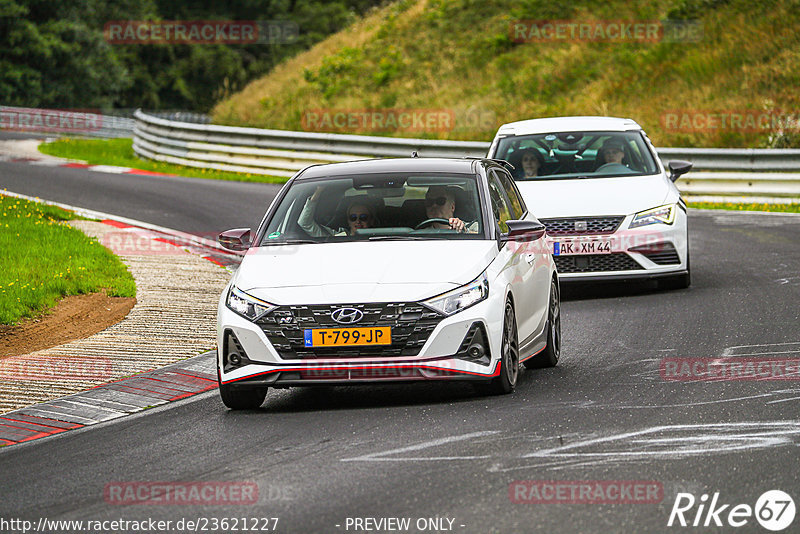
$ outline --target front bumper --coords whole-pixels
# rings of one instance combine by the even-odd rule
[[[688,238],[686,213],[682,209],[678,209],[673,225],[658,224],[632,229],[627,228],[634,215],[627,215],[614,233],[606,234],[590,234],[575,236],[548,236],[548,242],[558,269],[560,280],[565,283],[570,282],[633,279],[652,279],[682,274],[688,272]],[[578,253],[560,254],[564,249]]]
[[[293,386],[434,380],[486,380],[499,375],[499,357],[502,334],[504,294],[490,291],[487,299],[465,310],[440,320],[416,354],[408,355],[384,356],[380,351],[357,357],[336,357],[328,351],[326,357],[298,358],[296,353],[288,356],[286,350],[277,350],[265,331],[265,325],[252,322],[229,310],[221,298],[218,315],[217,363],[221,384],[244,387],[259,386]],[[465,343],[473,338],[476,329],[480,329],[486,351],[482,358],[465,357]],[[231,366],[228,356],[232,349],[244,355],[243,365]],[[228,336],[233,334],[235,342]]]
[[[445,359],[428,362],[413,362],[390,364],[341,364],[278,366],[252,365],[245,376],[238,378],[229,377],[221,381],[225,384],[243,387],[261,386],[280,387],[318,385],[334,385],[383,382],[403,382],[427,380],[484,380],[500,375],[499,363],[495,362],[492,368],[481,369],[480,371],[467,371],[460,360]]]

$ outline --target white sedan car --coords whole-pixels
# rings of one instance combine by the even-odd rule
[[[689,162],[671,161],[667,173],[646,133],[634,120],[608,117],[565,117],[527,120],[500,126],[487,157],[508,160],[514,167],[514,178],[528,205],[547,228],[548,239],[562,281],[585,281],[631,279],[657,279],[661,288],[684,288],[690,286],[690,268],[686,206],[673,182],[693,167]]]
[[[515,387],[521,362],[528,367],[551,367],[558,361],[561,341],[559,287],[555,264],[544,239],[545,228],[529,213],[507,168],[490,160],[409,158],[378,160],[312,166],[297,173],[277,195],[256,232],[244,229],[225,231],[218,239],[226,248],[248,251],[220,299],[218,314],[218,372],[221,398],[231,410],[260,407],[269,387],[280,387],[420,380],[472,380],[496,393],[509,393]]]

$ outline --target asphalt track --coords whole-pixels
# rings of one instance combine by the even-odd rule
[[[711,527],[666,527],[677,493],[718,495],[719,504],[731,505],[719,516],[723,523],[734,504],[751,505],[767,490],[784,490],[799,504],[800,389],[797,380],[669,381],[660,375],[663,358],[800,358],[800,217],[691,211],[690,225],[693,284],[689,290],[659,292],[645,284],[569,288],[563,306],[564,355],[557,369],[522,372],[516,393],[501,397],[478,397],[469,385],[436,383],[271,391],[261,410],[235,413],[225,410],[215,391],[90,428],[0,450],[0,518],[110,520],[278,517],[278,532],[372,532],[389,530],[356,530],[347,518],[411,518],[411,528],[400,532],[446,532],[416,529],[418,518],[450,518],[453,532],[621,532],[720,531]],[[181,179],[136,177],[0,163],[0,188],[134,218],[182,230],[206,232],[256,224],[275,187]],[[256,505],[117,505],[103,499],[108,484],[132,482],[207,481],[255,482],[260,493]],[[516,480],[576,481],[653,481],[663,486],[663,500],[656,504],[535,504],[510,502],[509,488]],[[765,532],[751,516],[744,528],[723,527],[722,531]],[[784,532],[799,531],[800,518]],[[698,505],[684,515],[692,522]]]

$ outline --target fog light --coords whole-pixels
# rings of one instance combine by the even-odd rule
[[[468,348],[468,352],[471,357],[477,359],[481,358],[485,354],[485,350],[483,346],[479,344],[475,343]]]
[[[490,361],[489,354],[489,349],[486,342],[487,338],[483,324],[479,322],[475,322],[470,327],[455,356],[457,358],[481,365],[489,365]]]
[[[224,338],[223,353],[223,370],[227,372],[252,363],[238,340],[231,330],[226,330]]]

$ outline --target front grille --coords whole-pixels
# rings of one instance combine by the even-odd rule
[[[604,217],[583,217],[561,218],[539,219],[546,227],[547,233],[552,236],[564,236],[587,235],[609,234],[613,233],[617,230],[624,219],[624,216],[608,216]]]
[[[417,303],[377,303],[351,305],[339,304],[335,305],[283,306],[276,308],[257,322],[282,359],[357,358],[404,356],[416,356],[435,328],[445,316]],[[340,347],[305,347],[304,329],[325,328],[370,327],[390,325],[392,345]],[[363,312],[363,318],[355,324],[340,324],[331,319],[331,313],[340,308],[355,308]]]
[[[630,251],[640,253],[644,255],[650,260],[659,265],[673,265],[680,264],[680,259],[677,252],[672,243],[661,243],[654,245],[646,245],[644,246],[631,248]]]
[[[554,256],[557,269],[560,274],[571,273],[605,272],[614,271],[640,270],[644,268],[625,253],[613,253],[609,254],[584,255],[564,256]]]

